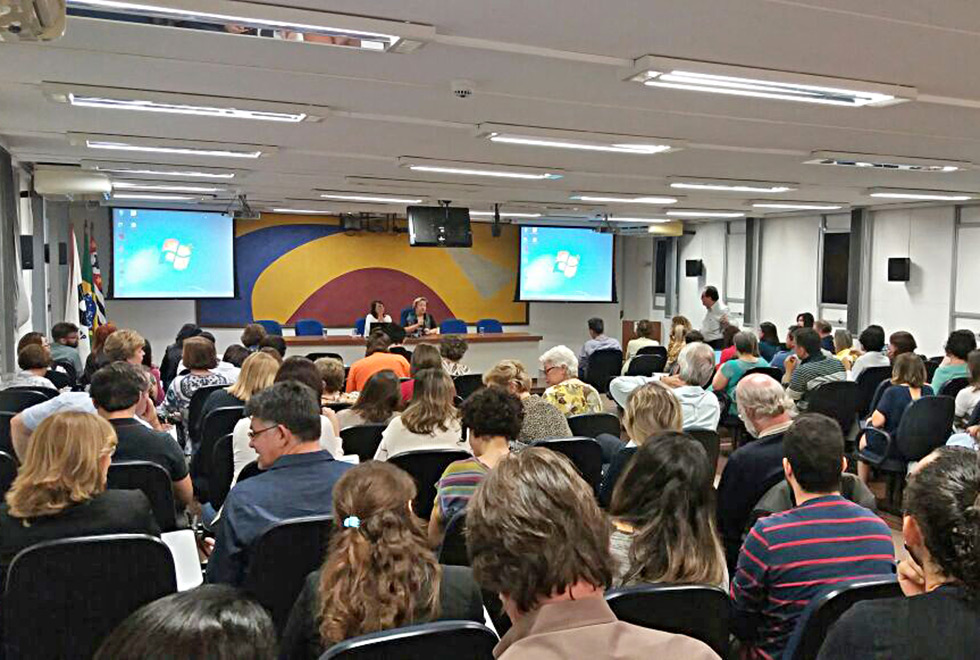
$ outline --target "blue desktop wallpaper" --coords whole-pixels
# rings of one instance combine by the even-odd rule
[[[519,297],[521,301],[611,302],[613,298],[613,235],[582,228],[552,227],[531,227],[525,226],[521,228]]]

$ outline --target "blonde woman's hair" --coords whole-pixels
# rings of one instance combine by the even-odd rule
[[[682,431],[682,412],[679,402],[670,389],[658,382],[651,382],[636,389],[629,395],[624,416],[624,425],[629,436],[636,444],[641,445],[654,433],[671,430]]]
[[[244,402],[248,401],[253,394],[270,386],[274,383],[280,364],[275,358],[264,352],[251,353],[244,361],[237,381],[231,386],[226,389],[228,393]]]
[[[58,514],[72,505],[84,502],[103,492],[106,487],[106,477],[100,464],[102,458],[113,453],[117,443],[117,436],[109,422],[94,414],[79,412],[64,412],[50,416],[41,423],[33,433],[17,476],[6,496],[10,515],[16,518],[29,519]]]
[[[455,389],[452,379],[441,367],[424,369],[415,374],[415,383],[412,401],[400,417],[407,431],[415,434],[426,435],[448,430],[452,422],[458,418],[458,412],[454,405]]]
[[[676,361],[679,354],[685,345],[685,335],[692,330],[691,322],[684,316],[678,315],[671,318],[671,325],[670,338],[668,348],[668,364],[672,364]]]
[[[335,358],[323,357],[314,361],[314,365],[320,375],[323,382],[323,393],[335,394],[343,390],[346,376],[344,365],[341,361]]]
[[[531,378],[524,366],[520,361],[514,360],[502,360],[484,374],[482,378],[484,385],[491,386],[496,386],[507,389],[508,385],[512,383],[517,387],[518,392],[529,392],[531,388]]]
[[[145,340],[140,334],[133,330],[123,329],[113,333],[105,341],[103,352],[110,361],[125,361],[135,356],[136,352],[145,347]]]

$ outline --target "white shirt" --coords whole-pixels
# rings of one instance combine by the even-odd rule
[[[670,389],[680,403],[682,412],[682,424],[684,429],[700,429],[717,430],[721,413],[717,395],[693,384]],[[648,383],[659,380],[659,377],[632,376],[621,376],[612,380],[609,385],[609,393],[619,406],[625,409],[630,394],[636,389]]]
[[[40,423],[49,416],[62,412],[82,412],[92,414],[98,414],[90,395],[86,392],[65,392],[49,400],[30,407],[19,413],[24,426],[32,433]],[[146,421],[137,416],[133,418],[145,426],[152,428]]]
[[[867,352],[857,358],[854,362],[848,375],[848,379],[856,381],[859,374],[864,370],[868,368],[881,367],[890,367],[891,365],[888,356],[880,352]]]
[[[249,445],[248,433],[252,418],[246,417],[237,422],[234,428],[232,441],[234,472],[232,487],[237,483],[238,476],[242,469],[251,462],[257,460],[258,454]],[[336,459],[340,459],[343,454],[341,439],[335,435],[332,423],[329,419],[321,415],[321,433],[319,442],[321,448],[327,451]]]
[[[384,315],[381,319],[375,318],[372,314],[368,314],[365,318],[364,336],[368,336],[371,331],[371,325],[379,323],[391,323],[392,319],[390,315]]]
[[[713,341],[723,339],[722,326],[723,321],[727,323],[728,319],[728,307],[724,305],[719,301],[716,301],[711,308],[707,310],[702,324],[701,331],[706,343]]]
[[[436,428],[434,433],[425,435],[412,433],[405,427],[401,417],[396,417],[391,421],[383,432],[382,439],[374,458],[376,460],[385,461],[394,456],[409,451],[427,449],[457,449],[472,453],[469,443],[462,439],[462,433],[460,424],[458,420],[453,420],[445,431]]]
[[[968,421],[974,410],[980,401],[980,391],[971,386],[967,386],[958,393],[955,400],[955,426],[957,430],[965,430]]]

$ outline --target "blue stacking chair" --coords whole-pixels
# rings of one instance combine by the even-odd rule
[[[355,323],[355,334],[362,337],[365,333],[365,329],[366,321],[365,317],[360,317],[362,318],[357,319]]]
[[[496,319],[481,319],[476,324],[478,333],[503,333],[503,327],[500,321]]]
[[[403,327],[407,325],[407,321],[408,315],[412,312],[413,308],[410,306],[401,310],[400,315],[400,323]]]
[[[468,330],[466,322],[458,319],[447,319],[440,323],[440,334],[466,334]]]
[[[269,335],[275,335],[282,336],[282,326],[277,321],[271,320],[257,320],[255,322],[264,327],[266,331]]]
[[[294,328],[296,336],[323,336],[324,327],[322,323],[314,319],[304,319],[296,321]]]

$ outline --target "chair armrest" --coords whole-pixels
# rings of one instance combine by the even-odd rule
[[[865,429],[866,447],[862,454],[865,458],[876,457],[878,460],[870,460],[867,462],[877,466],[881,465],[885,460],[892,453],[893,439],[891,435],[885,431],[868,425]],[[874,439],[879,444],[884,443],[884,450],[879,454],[875,451],[869,451],[869,447]]]

